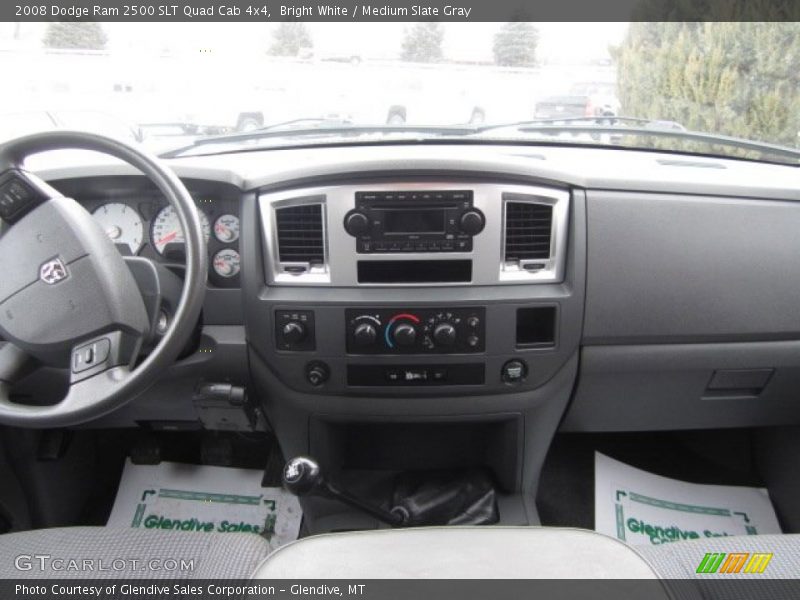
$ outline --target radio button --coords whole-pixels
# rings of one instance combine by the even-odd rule
[[[485,220],[483,214],[479,211],[473,209],[462,214],[459,222],[459,226],[462,231],[470,235],[476,235],[482,231],[485,224]]]
[[[370,222],[368,216],[361,212],[355,211],[346,215],[344,225],[345,229],[350,235],[355,237],[367,233],[370,229]]]

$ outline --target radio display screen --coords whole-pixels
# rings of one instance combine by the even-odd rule
[[[384,230],[385,234],[406,234],[439,233],[445,233],[445,209],[425,209],[415,208],[413,209],[393,209],[385,210],[383,214]]]

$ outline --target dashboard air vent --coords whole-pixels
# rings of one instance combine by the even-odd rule
[[[505,206],[505,241],[504,256],[506,264],[513,263],[523,266],[527,261],[547,261],[551,255],[551,246],[553,215],[553,206],[548,204],[508,200]]]
[[[306,263],[311,266],[323,264],[325,260],[322,204],[302,204],[275,209],[276,221],[276,229],[280,263]]]

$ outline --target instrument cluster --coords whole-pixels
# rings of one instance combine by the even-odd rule
[[[185,260],[184,234],[175,209],[160,198],[101,198],[85,205],[123,255],[142,256],[166,263],[182,264]],[[191,193],[196,203],[209,251],[209,282],[216,287],[238,287],[241,267],[241,257],[239,251],[240,223],[237,199],[215,197],[207,194]]]

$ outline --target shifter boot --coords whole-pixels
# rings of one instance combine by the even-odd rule
[[[404,525],[410,526],[429,525],[475,525],[496,523],[499,519],[494,484],[487,471],[480,469],[468,469],[464,470],[416,471],[399,474],[396,479],[391,512],[400,513],[405,519]]]

